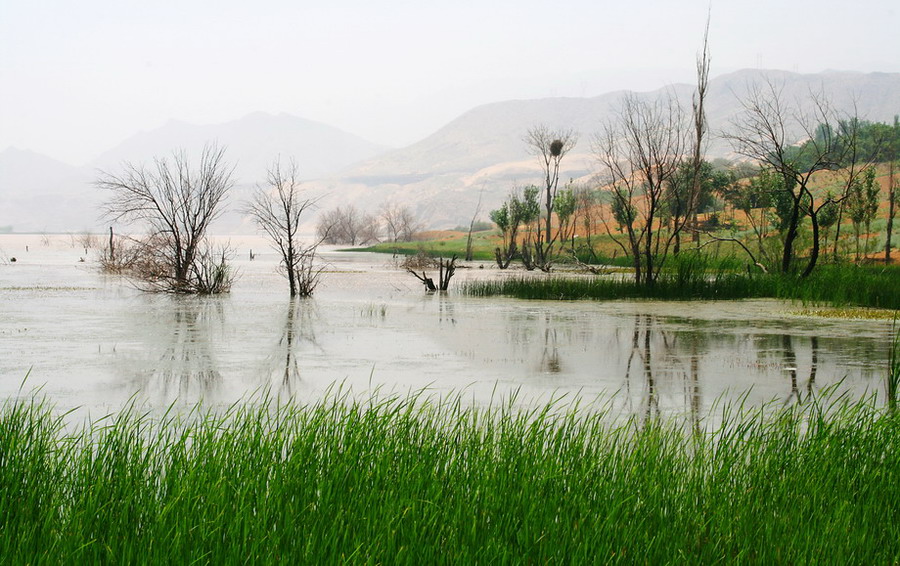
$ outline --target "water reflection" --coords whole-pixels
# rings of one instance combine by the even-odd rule
[[[201,399],[230,404],[264,387],[314,401],[337,383],[347,383],[361,391],[378,384],[388,390],[434,388],[446,391],[472,390],[477,402],[489,403],[495,391],[518,390],[538,400],[559,393],[608,400],[613,408],[647,421],[659,415],[682,414],[694,423],[720,401],[804,403],[832,386],[853,396],[896,389],[884,381],[891,334],[889,322],[805,318],[787,315],[792,306],[775,301],[667,303],[650,301],[570,302],[475,299],[450,293],[426,297],[378,255],[340,254],[328,259],[335,266],[311,301],[288,302],[273,255],[239,263],[242,276],[227,298],[199,298],[143,295],[116,279],[74,267],[66,246],[44,266],[24,264],[4,271],[0,294],[0,353],[0,390],[1,395],[13,395],[30,366],[32,381],[47,384],[45,391],[72,406],[123,402],[139,390],[162,405],[176,398],[188,404]],[[462,278],[491,277],[490,269],[459,272]]]
[[[152,318],[145,328],[147,338],[153,340],[148,349],[160,352],[149,370],[139,371],[135,376],[138,390],[150,397],[168,401],[179,399],[201,398],[210,395],[221,385],[222,377],[214,353],[213,336],[223,328],[225,320],[223,301],[218,299],[187,297],[161,297],[164,302],[162,312]]]
[[[539,366],[541,371],[546,373],[555,374],[562,373],[563,369],[560,357],[560,350],[558,344],[557,328],[552,323],[549,313],[545,315],[543,349]]]
[[[320,316],[318,306],[313,298],[291,298],[287,304],[283,318],[282,331],[274,352],[269,357],[268,362],[270,381],[273,393],[286,396],[292,396],[297,393],[298,388],[302,381],[299,361],[301,344],[308,344],[321,354],[324,350],[316,338],[315,328]]]

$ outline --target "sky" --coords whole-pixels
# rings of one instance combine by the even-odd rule
[[[507,99],[559,96],[595,96],[618,89],[651,90],[677,82],[691,82],[708,13],[712,77],[744,68],[778,69],[806,73],[834,70],[900,72],[900,4],[894,0],[761,0],[749,1],[593,0],[458,0],[451,2],[364,0],[152,0],[0,0],[0,152],[9,146],[38,152],[74,165],[82,165],[139,131],[156,129],[173,119],[199,124],[225,123],[253,112],[286,113],[332,125],[375,142],[399,148],[423,138],[474,106]]]

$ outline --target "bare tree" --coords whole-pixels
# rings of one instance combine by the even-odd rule
[[[884,263],[890,262],[892,244],[891,243],[892,239],[893,223],[895,216],[895,195],[896,191],[895,176],[895,163],[892,158],[889,164],[888,191],[888,206],[886,228],[886,235],[884,251]]]
[[[465,261],[472,261],[473,257],[473,233],[476,221],[481,209],[484,186],[483,184],[479,191],[479,196],[467,233],[466,248]]]
[[[692,99],[694,135],[691,162],[693,180],[686,212],[691,216],[691,220],[694,230],[694,242],[699,244],[699,234],[697,218],[702,188],[701,170],[704,162],[704,154],[707,130],[707,124],[705,110],[705,101],[707,96],[710,58],[708,46],[709,18],[708,16],[704,33],[702,48],[696,62],[697,80],[697,87]]]
[[[412,241],[415,234],[422,230],[423,225],[415,215],[410,207],[397,204],[388,204],[383,206],[380,212],[380,217],[384,224],[388,241],[397,242],[407,242]]]
[[[577,144],[577,135],[572,129],[551,129],[543,124],[530,128],[524,138],[530,152],[536,156],[541,167],[544,178],[543,184],[544,200],[544,231],[537,230],[535,242],[535,257],[538,267],[546,271],[550,269],[551,250],[556,238],[552,231],[552,218],[555,200],[558,194],[559,174],[561,162],[565,155]]]
[[[227,264],[216,260],[213,266],[200,265],[203,260],[212,260],[213,254],[207,253],[206,236],[210,223],[220,215],[226,196],[234,183],[232,179],[233,167],[228,166],[224,159],[224,149],[209,144],[203,149],[197,169],[191,168],[187,155],[182,151],[173,152],[172,159],[155,158],[152,167],[125,163],[121,174],[101,172],[95,185],[112,193],[105,205],[105,214],[110,220],[142,224],[148,229],[147,238],[155,244],[144,246],[143,253],[151,255],[146,260],[156,268],[151,272],[136,274],[148,283],[151,289],[182,293],[215,293],[227,290],[231,279],[227,276]],[[220,280],[223,285],[210,289],[199,280],[209,268],[225,270],[214,280]]]
[[[370,214],[361,212],[353,204],[346,207],[340,207],[327,211],[320,216],[317,228],[317,235],[323,243],[332,244],[339,244],[360,245],[378,241],[380,230],[378,218]]]
[[[311,295],[317,285],[321,269],[314,268],[318,241],[307,246],[300,240],[300,221],[304,213],[314,206],[314,201],[303,197],[296,162],[292,159],[286,168],[282,168],[280,160],[276,159],[269,167],[267,173],[267,186],[257,188],[252,198],[244,208],[245,213],[251,216],[281,256],[281,266],[288,280],[291,297]]]
[[[655,282],[672,242],[684,225],[677,225],[666,233],[663,229],[661,217],[667,185],[678,169],[686,146],[686,122],[683,111],[671,93],[650,102],[633,94],[626,94],[618,115],[606,124],[602,132],[595,138],[594,149],[612,200],[612,212],[627,237],[626,245],[613,238],[626,254],[632,257],[636,282],[651,286]]]

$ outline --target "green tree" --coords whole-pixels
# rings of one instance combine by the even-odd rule
[[[490,212],[490,218],[498,227],[501,231],[502,239],[502,247],[495,248],[495,258],[501,270],[507,268],[513,259],[521,256],[518,240],[519,228],[535,222],[540,216],[540,205],[538,201],[538,190],[535,186],[525,187],[521,192],[513,191],[499,209]],[[523,242],[522,247],[526,246],[528,242]]]
[[[877,214],[880,197],[880,189],[875,179],[875,167],[867,167],[860,178],[851,183],[847,201],[847,208],[854,230],[856,245],[856,260],[860,260],[860,244],[862,228],[865,227],[867,243],[863,252],[867,252],[869,247],[868,242],[870,235],[871,223]]]

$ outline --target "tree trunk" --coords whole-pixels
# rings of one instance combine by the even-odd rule
[[[884,262],[886,263],[890,261],[891,246],[893,223],[895,212],[895,196],[894,173],[894,162],[892,160],[890,165],[888,185],[889,197],[889,205],[886,229],[885,257]]]
[[[783,254],[782,259],[781,272],[785,274],[789,273],[793,259],[793,248],[794,242],[798,234],[798,229],[800,221],[800,201],[802,198],[802,191],[800,197],[794,197],[794,203],[788,229],[785,238]]]
[[[819,227],[817,219],[817,213],[812,210],[812,206],[811,204],[810,216],[813,232],[813,245],[810,257],[806,267],[801,276],[804,278],[809,276],[815,268],[819,254]],[[812,200],[811,194],[810,199]]]

